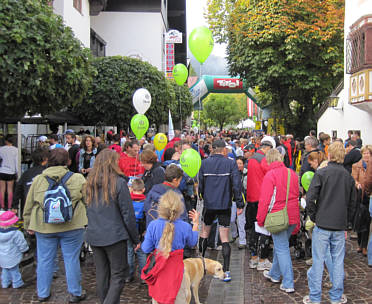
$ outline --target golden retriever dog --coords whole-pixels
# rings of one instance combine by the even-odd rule
[[[198,292],[200,283],[203,277],[204,277],[204,273],[212,275],[216,278],[223,279],[224,275],[222,264],[218,262],[210,259],[204,258],[205,270],[204,267],[202,258],[189,258],[184,260],[183,259],[184,265],[185,286],[180,288],[185,288],[186,298],[187,299],[186,303],[190,303],[191,299],[191,287],[194,297],[195,303],[200,304]]]

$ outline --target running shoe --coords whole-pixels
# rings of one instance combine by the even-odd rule
[[[258,262],[257,269],[258,271],[269,270],[271,269],[272,265],[272,263],[267,259],[266,259],[262,262]]]
[[[308,296],[310,295],[308,295],[304,297],[303,300],[303,304],[320,304],[320,302],[315,302],[311,301],[310,297]]]
[[[331,301],[331,304],[343,304],[347,303],[347,298],[345,294],[342,294],[340,301]]]
[[[225,282],[230,282],[231,280],[231,278],[230,271],[226,271],[225,274],[225,276],[223,280]]]
[[[252,256],[249,262],[249,268],[253,269],[257,268],[258,263],[258,259],[256,256],[255,260]]]
[[[291,293],[295,292],[294,288],[285,288],[282,283],[280,286],[280,290],[281,290],[287,293]]]
[[[269,280],[274,283],[280,283],[280,280],[277,280],[273,278],[269,275],[269,271],[268,270],[264,270],[263,272],[263,276]]]

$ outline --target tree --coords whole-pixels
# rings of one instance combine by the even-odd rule
[[[203,107],[204,117],[211,120],[222,130],[225,124],[230,123],[235,123],[239,122],[240,118],[239,111],[239,104],[238,100],[234,96],[234,94],[210,94],[203,103]]]
[[[110,125],[115,125],[121,128],[129,126],[132,116],[137,113],[132,103],[132,97],[135,91],[141,87],[145,88],[150,92],[152,99],[151,107],[145,114],[149,120],[150,124],[156,124],[157,126],[168,121],[168,109],[170,109],[176,121],[179,117],[179,104],[176,98],[181,101],[181,112],[184,118],[191,113],[192,103],[192,99],[188,90],[183,87],[176,88],[175,83],[167,80],[162,73],[155,67],[148,63],[137,59],[127,57],[115,56],[113,57],[102,57],[96,58],[92,61],[92,65],[96,68],[97,74],[94,79],[88,94],[81,104],[77,105],[74,109],[84,121],[94,125],[98,123]]]
[[[193,107],[192,101],[192,97],[189,90],[187,86],[183,85],[184,86],[178,86],[174,80],[166,80],[171,83],[174,91],[175,93],[175,101],[170,104],[170,109],[172,114],[172,118],[175,122],[179,122],[183,124],[186,120],[187,117],[191,114]],[[182,126],[179,128],[181,129],[184,127]]]
[[[27,112],[31,114],[38,113],[45,114],[59,110],[73,104],[80,102],[90,86],[94,70],[89,63],[90,51],[82,47],[80,41],[74,37],[72,30],[64,25],[62,19],[53,13],[51,8],[46,1],[38,0],[1,0],[0,5],[0,106],[7,115],[23,115]]]
[[[259,99],[260,105],[270,105],[281,118],[293,118],[285,120],[289,129],[303,135],[315,124],[315,113],[321,104],[343,76],[343,24],[344,4],[343,0],[244,0],[209,0],[209,21],[215,36],[220,41],[227,42],[228,61],[230,73],[245,78],[252,87],[257,87],[266,100]],[[217,7],[223,2],[228,3],[228,16],[221,16],[223,6]],[[222,27],[218,26],[217,21],[225,20]],[[296,107],[289,107],[295,100]]]

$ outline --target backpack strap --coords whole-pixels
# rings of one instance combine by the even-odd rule
[[[62,177],[60,182],[65,189],[67,195],[70,200],[71,198],[70,192],[69,190],[66,185],[65,185],[68,180],[74,173],[71,171],[69,171]]]

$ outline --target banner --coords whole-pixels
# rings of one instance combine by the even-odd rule
[[[174,137],[174,130],[171,114],[170,109],[169,111],[169,115],[168,130],[168,139],[169,141],[173,139]]]

